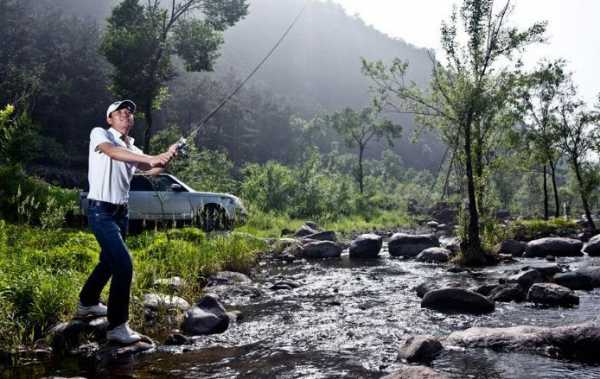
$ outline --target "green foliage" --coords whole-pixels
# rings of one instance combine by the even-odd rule
[[[64,189],[50,185],[40,179],[28,176],[20,165],[5,165],[0,167],[0,182],[4,183],[0,191],[0,217],[13,222],[41,225],[45,227],[56,227],[63,225],[67,212],[75,210],[78,195],[77,191]]]
[[[99,247],[93,235],[88,232],[61,230],[47,230],[25,226],[9,224],[0,219],[0,350],[22,344],[31,344],[37,339],[45,335],[53,324],[71,317],[77,304],[79,290],[97,262]],[[133,299],[154,290],[155,279],[177,276],[183,278],[186,284],[181,295],[191,301],[198,297],[208,275],[221,270],[232,270],[246,272],[252,267],[258,253],[267,249],[264,241],[248,234],[236,233],[208,237],[201,231],[195,228],[185,228],[156,233],[148,232],[129,238],[128,242],[134,262],[135,278],[133,286]],[[135,314],[133,321],[140,324],[144,318],[142,314]],[[134,299],[132,309],[139,310]]]
[[[145,115],[146,125],[144,139],[144,149],[149,151],[152,123],[152,110],[160,108],[159,97],[164,98],[165,83],[177,76],[171,60],[172,55],[177,55],[184,60],[186,69],[192,71],[212,71],[214,61],[218,56],[217,52],[223,42],[222,32],[227,26],[231,26],[247,13],[247,6],[244,0],[234,2],[222,0],[215,1],[197,0],[172,2],[169,9],[162,8],[159,0],[151,1],[141,5],[139,0],[125,0],[114,8],[108,20],[108,26],[101,45],[101,52],[115,68],[112,78],[112,92],[119,96],[133,99],[140,104]]]

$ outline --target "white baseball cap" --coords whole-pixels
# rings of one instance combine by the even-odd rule
[[[136,106],[134,102],[130,100],[121,100],[113,103],[109,106],[106,113],[106,118],[110,117],[111,113],[115,111],[120,109],[125,108],[129,109],[131,113],[134,113],[136,109]]]

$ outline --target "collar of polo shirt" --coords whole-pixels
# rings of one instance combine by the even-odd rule
[[[121,133],[117,130],[111,127],[108,129],[110,133],[111,133],[116,137],[120,139],[124,135]],[[130,136],[128,136],[128,138],[131,146],[132,145],[134,144],[134,138]]]

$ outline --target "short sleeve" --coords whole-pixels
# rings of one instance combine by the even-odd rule
[[[110,133],[108,131],[100,127],[93,128],[90,134],[90,148],[94,151],[96,151],[98,146],[103,143],[114,143],[112,142],[108,134]]]

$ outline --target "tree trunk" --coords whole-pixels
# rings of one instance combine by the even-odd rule
[[[555,216],[556,218],[560,217],[560,206],[558,192],[556,180],[556,171],[554,163],[551,158],[549,161],[551,172],[551,176],[553,188],[555,207]]]
[[[150,155],[150,141],[153,121],[152,116],[152,102],[149,98],[144,104],[144,113],[146,125],[145,124],[144,134],[143,138],[144,138],[143,152]]]
[[[364,181],[363,170],[363,158],[365,146],[363,145],[359,145],[359,162],[358,175],[359,189],[361,194],[363,194],[364,190],[364,186],[363,179]]]
[[[575,172],[579,187],[580,194],[585,213],[591,231],[595,234],[596,230],[595,224],[594,224],[589,206],[586,192],[584,186],[583,180],[581,176],[579,164],[577,158],[572,159]]]
[[[463,248],[464,262],[467,265],[480,265],[485,263],[481,247],[481,243],[479,233],[479,216],[476,201],[476,193],[473,172],[472,158],[471,133],[472,116],[470,114],[465,126],[465,142],[464,146],[465,152],[467,184],[469,219],[467,235],[467,240]]]
[[[549,216],[548,201],[547,178],[547,167],[544,163],[543,168],[543,192],[544,212],[544,220],[548,220]]]

